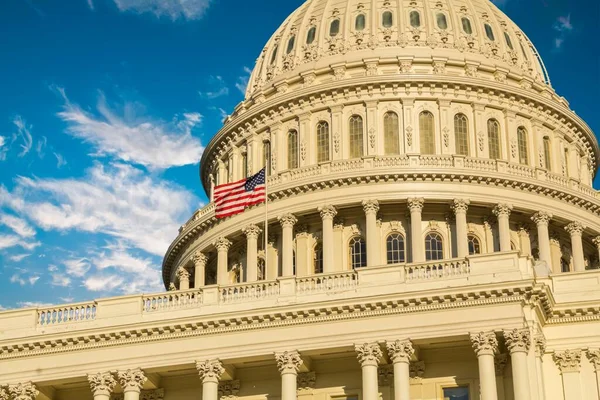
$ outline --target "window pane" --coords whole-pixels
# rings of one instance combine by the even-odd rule
[[[270,64],[275,64],[278,48],[277,44],[273,50],[271,57]]]
[[[410,25],[414,28],[418,28],[421,26],[420,15],[418,11],[412,11],[410,14]]]
[[[489,158],[494,159],[501,159],[501,154],[500,150],[499,123],[495,120],[491,118],[488,122],[488,140],[489,154]]]
[[[481,254],[481,248],[480,243],[478,238],[473,235],[469,235],[468,238],[468,244],[469,254],[472,255],[477,254]]]
[[[441,236],[435,233],[431,233],[427,235],[425,242],[426,261],[432,261],[439,260],[443,259],[443,246]]]
[[[454,119],[455,139],[456,149],[456,153],[460,155],[465,155],[465,156],[469,154],[469,147],[468,126],[468,122],[467,117],[463,114],[456,114]]]
[[[404,237],[399,234],[391,234],[387,239],[386,243],[387,249],[387,263],[390,264],[401,263],[405,262],[405,252]]]
[[[399,124],[398,115],[394,112],[387,112],[384,116],[384,139],[385,155],[394,155],[399,154]]]
[[[438,13],[436,17],[437,21],[438,28],[442,30],[446,30],[448,27],[447,22],[446,15],[442,13]]]
[[[393,24],[393,16],[392,12],[388,11],[387,11],[382,14],[382,26],[386,28],[388,28],[392,26]]]
[[[307,35],[306,43],[308,44],[312,44],[314,42],[316,34],[316,27],[311,27],[308,32]]]
[[[289,39],[287,48],[286,53],[287,54],[288,54],[294,49],[295,41],[295,36],[293,36]]]
[[[513,46],[511,39],[508,33],[506,32],[504,32],[505,39],[508,46],[512,51],[514,49]]]
[[[485,28],[486,36],[487,36],[489,40],[494,41],[495,39],[495,38],[492,27],[488,24],[485,24]]]
[[[296,130],[291,130],[288,134],[288,169],[293,169],[298,168],[298,134]]]
[[[340,20],[338,19],[336,19],[332,21],[330,27],[330,36],[334,37],[335,36],[339,33],[340,25]]]
[[[329,161],[329,126],[327,122],[322,121],[317,124],[317,162],[324,162]]]
[[[355,24],[355,30],[360,31],[364,30],[365,28],[366,23],[366,19],[364,14],[360,14],[356,17]]]
[[[527,132],[524,127],[518,127],[518,143],[519,163],[527,165],[528,163],[528,153]]]
[[[315,247],[314,254],[314,273],[317,274],[323,273],[323,251],[322,246],[323,245],[319,244]]]
[[[353,238],[350,242],[350,259],[352,268],[360,268],[366,266],[366,245],[365,241],[361,238]]]
[[[469,19],[465,17],[464,17],[461,19],[463,31],[467,34],[470,35],[472,34],[472,29],[471,24]]]
[[[363,156],[363,121],[362,117],[357,115],[353,115],[349,120],[349,138],[350,154],[350,158],[359,158]]]
[[[444,400],[469,400],[469,392],[468,387],[457,387],[455,388],[444,388],[443,391]]]
[[[434,118],[432,113],[425,111],[420,114],[419,119],[420,150],[420,154],[435,154],[435,141],[434,134],[435,136],[434,125]]]
[[[551,143],[549,138],[548,137],[544,137],[543,141],[544,149],[544,160],[546,169],[550,171],[552,170],[551,165]]]

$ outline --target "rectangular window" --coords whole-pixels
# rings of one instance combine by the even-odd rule
[[[459,386],[461,387],[443,388],[443,400],[470,400],[469,393],[469,386]]]

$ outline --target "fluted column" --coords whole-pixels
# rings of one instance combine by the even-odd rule
[[[585,271],[585,263],[583,247],[582,238],[582,234],[585,227],[581,223],[577,222],[572,222],[565,227],[565,230],[570,234],[571,240],[572,252],[574,268],[575,272]]]
[[[88,374],[88,380],[94,399],[95,400],[109,400],[115,386],[117,382],[110,372],[100,372],[102,373],[92,374],[94,375]]]
[[[278,368],[281,374],[282,381],[281,400],[297,400],[297,378],[299,369],[303,363],[299,353],[296,351],[287,351],[280,353],[276,353],[275,356]]]
[[[549,229],[549,222],[553,215],[547,212],[541,211],[533,215],[531,219],[536,223],[538,236],[539,256],[541,261],[545,261],[549,270],[552,266],[551,250],[550,248]]]
[[[509,217],[510,217],[512,206],[507,204],[499,204],[494,208],[493,212],[496,216],[498,220],[499,235],[500,247],[500,251],[511,251],[510,230]]]
[[[587,354],[588,358],[590,362],[594,367],[596,378],[597,391],[596,392],[596,393],[599,399],[600,397],[600,349],[588,349]]]
[[[227,238],[221,236],[214,244],[217,250],[217,283],[220,285],[224,285],[229,284],[228,265],[228,251],[232,244]]]
[[[193,260],[195,270],[194,273],[194,287],[199,288],[205,286],[206,265],[209,258],[203,253],[198,251],[192,256],[192,262]]]
[[[498,342],[494,332],[481,332],[476,334],[471,334],[470,337],[472,344],[478,359],[481,400],[497,400],[496,376],[495,371],[494,356],[498,349]]]
[[[124,400],[139,400],[141,390],[144,384],[147,380],[144,373],[141,369],[137,368],[138,369],[131,369],[124,371],[118,371],[117,373],[118,381],[124,392]]]
[[[190,286],[190,274],[187,270],[187,269],[183,267],[180,267],[177,269],[176,276],[178,278],[179,284],[179,290],[189,290]]]
[[[11,400],[35,400],[39,393],[35,385],[31,382],[27,382],[23,383],[19,383],[15,385],[8,385],[8,393]]]
[[[298,220],[293,214],[285,214],[285,215],[278,217],[278,219],[282,227],[282,273],[283,277],[290,277],[294,275],[293,266],[293,229]]]
[[[573,350],[567,350],[555,352],[553,356],[554,360],[558,367],[562,375],[564,398],[566,400],[578,400],[583,398],[580,374],[581,352],[580,348]]]
[[[378,381],[378,364],[383,354],[378,343],[366,343],[361,345],[355,345],[358,359],[362,369],[362,400],[379,400]]]
[[[524,224],[520,224],[518,228],[519,243],[521,252],[521,254],[527,256],[531,256],[531,240],[529,231],[530,231],[528,226]]]
[[[411,238],[412,260],[414,262],[421,262],[425,261],[425,255],[421,231],[422,233],[422,212],[424,204],[424,198],[408,198],[408,206],[410,211],[411,221]]]
[[[250,225],[241,230],[246,236],[247,242],[246,257],[247,255],[246,264],[246,282],[256,282],[258,279],[258,238],[262,230],[258,226],[254,225]]]
[[[545,353],[546,346],[546,342],[545,337],[541,334],[537,334],[534,338],[536,367],[538,382],[537,382],[540,399],[546,399],[545,390],[544,376],[543,365],[543,357]]]
[[[457,251],[457,255],[459,258],[463,258],[469,255],[468,240],[467,212],[470,201],[463,199],[454,199],[453,203],[452,208],[455,214],[456,220],[456,233]]]
[[[374,266],[380,263],[378,243],[377,224],[377,213],[379,210],[379,204],[377,200],[366,200],[362,203],[366,218],[366,234],[367,256],[367,266]]]
[[[394,372],[394,400],[410,400],[410,360],[414,353],[415,352],[411,342],[408,340],[398,340],[396,341],[386,343],[389,356],[392,359]]]
[[[196,361],[196,367],[203,385],[202,394],[202,400],[218,400],[219,379],[220,379],[225,370],[223,367],[221,362],[217,358],[212,360],[200,361]]]
[[[596,245],[598,253],[598,260],[600,264],[600,236],[598,236],[593,239],[593,243]],[[600,266],[599,267],[600,269]]]
[[[514,396],[514,400],[528,400],[531,398],[529,384],[529,375],[527,361],[527,356],[531,343],[530,329],[524,328],[504,332],[505,342],[511,356]]]
[[[320,207],[319,210],[322,220],[322,234],[323,242],[322,240],[323,260],[323,273],[335,272],[334,263],[334,258],[333,219],[337,214],[337,210],[332,205],[325,205],[327,206]]]

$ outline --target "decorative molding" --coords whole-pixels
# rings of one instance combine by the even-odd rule
[[[530,347],[531,343],[531,336],[528,328],[521,329],[515,329],[508,331],[504,331],[504,336],[507,348],[511,354],[515,352],[523,352],[527,353]]]
[[[513,208],[513,206],[509,204],[499,204],[495,206],[493,210],[493,214],[497,217],[504,216],[509,217]]]
[[[117,383],[116,379],[113,376],[110,372],[101,372],[93,375],[89,374],[87,375],[91,390],[93,395],[96,396],[97,394],[102,395],[110,395],[113,391]]]
[[[579,349],[572,350],[568,349],[563,351],[554,351],[553,358],[562,373],[577,372],[581,371],[580,370],[581,356],[581,350]]]
[[[219,383],[218,393],[219,399],[229,399],[227,400],[233,399],[237,397],[240,389],[240,380],[231,380],[229,381],[224,381]]]
[[[196,361],[196,368],[198,372],[200,378],[204,383],[205,381],[212,382],[218,382],[225,370],[220,360],[216,359],[212,359],[214,360]]]
[[[410,340],[398,340],[386,343],[388,354],[394,364],[395,363],[400,362],[409,363],[412,356],[414,355],[415,351],[412,344]]]
[[[409,367],[409,377],[413,380],[420,380],[424,377],[425,373],[425,362],[423,361],[413,361],[415,362],[410,362]]]
[[[541,211],[539,211],[532,216],[531,219],[534,222],[538,225],[548,225],[553,216],[552,214],[547,212]]]
[[[496,354],[495,358],[494,359],[494,366],[495,368],[496,376],[503,376],[506,365],[508,361],[508,355],[503,353],[499,354]]]
[[[316,373],[313,371],[309,372],[307,372],[298,374],[297,379],[297,389],[300,390],[308,390],[314,388],[316,384]]]
[[[407,201],[409,210],[412,212],[422,212],[424,206],[425,200],[424,198],[408,198]]]
[[[545,354],[546,346],[546,340],[543,334],[541,333],[537,333],[534,337],[534,342],[536,355],[537,357],[541,357]]]
[[[586,227],[582,224],[579,222],[570,222],[565,228],[566,231],[572,236],[581,236]]]
[[[252,224],[250,224],[242,229],[242,233],[244,233],[248,239],[258,239],[258,238],[262,231],[263,230],[256,225]]]
[[[600,349],[588,349],[587,352],[587,356],[589,360],[589,361],[594,367],[594,369],[596,373],[600,373]]]
[[[331,205],[326,205],[318,208],[318,210],[322,219],[332,219],[336,217],[337,213],[337,211],[335,207]]]
[[[303,364],[303,360],[302,360],[298,351],[287,351],[279,353],[275,353],[275,357],[280,374],[285,374],[290,373],[297,374],[300,368]]]
[[[278,221],[279,221],[282,227],[293,227],[298,221],[298,220],[293,214],[289,213],[285,214],[278,217]]]
[[[357,357],[361,366],[371,365],[378,366],[380,359],[384,356],[378,343],[365,343],[363,344],[355,344],[355,350],[357,354]]]
[[[367,214],[377,214],[380,208],[379,206],[379,202],[376,200],[363,200],[362,204],[364,212]]]
[[[124,392],[130,391],[139,393],[147,379],[144,373],[139,367],[135,369],[130,369],[123,371],[118,371],[117,375],[119,383]]]
[[[493,355],[497,353],[498,349],[498,341],[495,332],[480,332],[478,333],[471,333],[470,338],[474,350],[477,356],[482,355]]]
[[[8,385],[8,392],[10,396],[11,400],[35,400],[39,393],[35,385],[31,382],[27,382],[23,383],[19,383],[15,385]]]
[[[464,213],[466,213],[471,202],[467,199],[455,199],[453,200],[452,209],[455,214]]]

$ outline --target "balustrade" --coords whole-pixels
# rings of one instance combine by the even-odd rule
[[[407,281],[428,280],[443,278],[449,278],[468,275],[470,271],[469,261],[462,259],[455,259],[457,260],[438,261],[421,264],[405,265],[406,279]]]
[[[220,292],[220,299],[221,303],[231,303],[249,300],[257,300],[279,295],[279,282],[275,281],[264,281],[255,283],[231,285],[225,287],[221,287]]]
[[[350,289],[358,286],[358,274],[352,270],[347,272],[326,274],[321,274],[307,277],[297,278],[297,292],[300,294],[304,294],[321,292],[333,290],[339,290]]]
[[[202,289],[194,289],[186,291],[170,292],[152,295],[143,295],[143,312],[156,312],[186,308],[192,308],[201,305],[203,299],[202,295],[203,293]]]
[[[96,303],[81,303],[77,304],[53,307],[42,309],[38,311],[38,324],[45,326],[59,324],[90,321],[95,319],[97,306]]]

